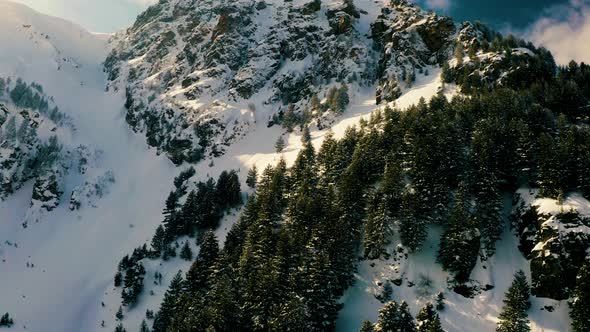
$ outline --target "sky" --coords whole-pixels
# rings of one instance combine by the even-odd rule
[[[22,3],[40,12],[54,16],[60,17],[78,24],[93,32],[114,32],[131,25],[137,15],[151,4],[156,2],[156,0],[10,0]]]
[[[511,32],[519,36],[550,49],[559,63],[566,63],[571,59],[590,63],[590,13],[590,0],[414,0],[424,7],[452,16],[458,21],[471,20],[479,20],[504,33]],[[138,14],[156,0],[12,0],[26,4],[40,12],[64,18],[79,24],[94,32],[114,32],[131,25]],[[370,0],[354,0],[358,2]]]

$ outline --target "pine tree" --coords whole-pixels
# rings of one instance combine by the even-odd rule
[[[443,292],[439,292],[437,295],[436,302],[436,308],[439,312],[440,311],[444,310],[445,306],[444,299],[445,301],[445,297]]]
[[[122,323],[119,323],[116,327],[114,331],[117,332],[126,332],[126,330],[123,326]]]
[[[334,105],[335,108],[333,109],[335,112],[342,113],[346,108],[350,101],[348,93],[348,88],[346,84],[342,84],[338,91]]]
[[[167,244],[166,237],[166,233],[163,226],[159,225],[157,228],[155,233],[152,239],[151,244],[152,250],[159,256]]]
[[[303,128],[301,140],[304,145],[311,142],[311,136],[310,131],[308,126],[306,126]]]
[[[404,189],[402,168],[399,163],[389,159],[385,166],[381,190],[384,196],[383,197],[387,214],[391,217],[399,217],[399,212],[401,205],[403,189]]]
[[[122,307],[121,305],[116,313],[115,317],[119,320],[122,320],[124,316],[122,311]]]
[[[240,316],[241,312],[240,305],[238,301],[238,290],[232,286],[232,278],[228,275],[229,271],[228,269],[227,271],[217,274],[214,282],[210,291],[210,301],[209,305],[210,309],[210,324],[214,327],[216,331],[238,331],[243,328]]]
[[[220,185],[221,179],[217,182],[216,190],[218,195],[224,203],[222,207],[226,209],[229,208],[233,208],[241,204],[242,204],[241,187],[240,183],[239,178],[235,170],[230,170],[227,174],[227,180],[221,183],[224,185]]]
[[[196,226],[200,203],[199,198],[195,190],[191,190],[186,199],[180,211],[177,215],[175,225],[167,226],[167,232],[174,234],[169,236],[170,241],[178,236],[187,235],[192,235]]]
[[[411,314],[407,302],[403,301],[402,301],[399,308],[400,319],[400,323],[398,327],[398,331],[403,332],[412,332],[416,331],[416,327],[414,319]]]
[[[140,326],[140,332],[150,332],[150,330],[145,320],[146,319],[142,320],[142,322]]]
[[[163,223],[165,227],[166,235],[166,243],[168,243],[174,239],[178,235],[182,234],[182,226],[180,223],[179,217],[177,209],[179,206],[178,200],[179,200],[178,194],[174,191],[171,191],[168,196],[165,203],[165,208],[163,212],[164,216],[164,220]]]
[[[173,183],[176,189],[175,195],[179,197],[182,196],[187,193],[186,192],[186,187],[185,185],[186,181],[196,174],[195,170],[192,166],[187,169],[180,172],[180,174],[176,177],[174,179]]]
[[[307,307],[309,308],[310,320],[311,326],[317,330],[330,330],[334,329],[335,324],[338,312],[341,306],[338,302],[335,290],[337,286],[337,279],[330,265],[329,258],[323,252],[316,252],[309,267],[307,293],[305,296],[307,300]]]
[[[193,254],[191,249],[188,243],[188,241],[185,241],[180,253],[180,258],[185,259],[183,260],[191,261],[193,256]]]
[[[531,305],[529,301],[530,293],[530,288],[523,271],[520,270],[515,273],[514,279],[505,296],[503,309],[499,316],[499,321],[496,330],[498,332],[525,332],[530,331],[529,322],[527,312]]]
[[[0,327],[6,327],[10,328],[14,323],[13,319],[10,317],[9,313],[6,313],[0,317]]]
[[[410,69],[412,70],[407,70],[404,78],[406,85],[407,88],[411,88],[414,82],[416,77],[414,68]]]
[[[380,302],[385,303],[391,301],[393,293],[393,288],[390,281],[388,280],[384,282],[382,289],[381,294],[375,296],[376,298],[380,300]]]
[[[417,218],[417,212],[419,200],[418,194],[407,191],[402,195],[401,212],[400,235],[402,244],[410,249],[410,251],[417,251],[426,237],[426,228],[425,221],[420,218]]]
[[[581,332],[590,331],[590,264],[586,263],[580,270],[577,276],[576,285],[572,298],[570,316],[572,320],[572,327],[574,332]]]
[[[369,201],[368,214],[365,225],[364,252],[365,258],[376,259],[385,253],[385,247],[389,242],[389,238],[392,233],[390,217],[387,212],[385,198],[375,194]]]
[[[192,292],[202,291],[203,292],[209,288],[211,279],[212,269],[219,256],[219,247],[218,242],[213,232],[209,230],[203,236],[199,252],[195,260],[186,275],[186,281],[187,289]]]
[[[441,235],[440,246],[438,253],[438,260],[443,266],[445,270],[453,272],[457,281],[462,282],[466,282],[471,272],[477,261],[480,247],[480,234],[469,212],[470,208],[466,188],[462,185],[460,188],[455,201],[455,205],[448,221],[446,231]]]
[[[415,332],[416,328],[414,320],[409,311],[407,303],[404,301],[399,305],[394,300],[385,304],[384,307],[379,310],[379,317],[374,329],[377,332]]]
[[[374,326],[370,321],[364,321],[361,327],[360,332],[373,332],[375,331]]]
[[[154,318],[154,314],[152,310],[148,309],[146,309],[146,318],[148,319],[152,319]],[[158,274],[157,271],[156,274]]]
[[[254,166],[248,171],[248,173],[246,181],[247,185],[251,188],[256,188],[258,173],[256,165],[252,165]]]
[[[228,187],[226,185],[220,186],[228,197],[223,198],[216,188],[215,180],[209,179],[206,183],[201,182],[197,184],[196,205],[195,204],[196,227],[200,229],[216,228],[223,215],[223,208],[228,206],[228,204],[233,203],[231,200],[236,200],[236,193],[232,191],[231,193],[227,191]],[[229,174],[228,176],[228,183],[229,181]]]
[[[275,152],[277,153],[281,153],[285,147],[285,142],[282,135],[280,136],[279,136],[275,143]]]
[[[427,303],[420,311],[416,317],[417,323],[417,332],[443,332],[439,316],[435,310],[433,305],[431,303]]]
[[[288,300],[280,307],[278,315],[270,321],[271,330],[276,331],[308,331],[313,330],[309,320],[309,316],[310,314],[304,298],[295,294],[289,294]]]
[[[442,66],[441,77],[443,81],[443,83],[452,83],[453,81],[452,73],[451,72],[450,67],[447,61],[444,61],[443,65]]]
[[[502,202],[498,186],[498,181],[495,175],[496,172],[490,170],[483,166],[478,172],[476,176],[474,194],[473,196],[475,203],[474,219],[477,224],[482,236],[481,241],[489,256],[495,252],[495,242],[499,239],[504,228],[504,221],[501,215]]]
[[[219,203],[219,209],[225,209],[232,208],[242,203],[241,193],[241,189],[238,176],[235,170],[228,171],[224,171],[221,173],[215,186],[215,194]],[[199,190],[199,198],[206,197],[206,196],[201,195],[201,190],[205,189],[200,187]]]
[[[159,310],[156,314],[154,318],[154,322],[152,328],[153,332],[165,332],[169,325],[176,309],[177,309],[178,305],[178,300],[182,292],[183,287],[183,283],[181,271],[179,271],[172,280],[170,285],[168,289],[165,294]]]

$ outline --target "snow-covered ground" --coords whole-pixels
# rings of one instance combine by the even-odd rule
[[[105,81],[100,63],[108,50],[104,37],[89,34],[81,28],[61,20],[40,15],[21,5],[0,1],[0,73],[5,76],[16,76],[41,83],[63,112],[71,116],[78,131],[73,140],[103,151],[101,163],[105,169],[113,170],[116,182],[110,189],[110,193],[96,203],[96,208],[84,208],[75,212],[69,212],[67,201],[73,186],[68,183],[59,208],[47,214],[45,219],[24,229],[21,225],[29,200],[32,184],[26,186],[0,205],[0,311],[9,311],[15,319],[14,331],[90,331],[99,328],[96,319],[103,294],[111,286],[114,269],[121,256],[149,238],[160,221],[163,200],[177,171],[165,157],[156,156],[153,150],[148,150],[144,139],[133,134],[126,126],[122,106],[124,96],[104,93]]]
[[[107,36],[90,34],[81,28],[62,20],[41,15],[23,6],[0,0],[0,76],[11,76],[41,83],[48,95],[53,96],[61,111],[71,116],[78,131],[72,139],[102,152],[100,163],[105,170],[112,170],[116,180],[106,196],[94,202],[96,207],[86,207],[74,212],[69,211],[66,203],[74,184],[68,183],[59,208],[47,214],[45,219],[24,229],[20,224],[28,207],[32,184],[28,184],[0,204],[0,313],[8,311],[15,320],[14,331],[101,331],[101,321],[105,321],[106,329],[114,329],[114,315],[120,304],[120,292],[113,287],[113,277],[120,258],[150,239],[162,218],[161,211],[174,178],[182,168],[174,167],[166,157],[147,147],[144,136],[132,133],[124,120],[123,93],[105,92],[106,81],[101,64],[109,50]],[[364,319],[375,321],[380,303],[373,297],[379,282],[396,275],[404,277],[402,287],[394,286],[394,299],[409,301],[414,316],[423,303],[444,289],[447,275],[434,260],[441,228],[432,227],[424,250],[392,265],[392,261],[364,262],[360,264],[356,283],[343,297],[344,307],[338,319],[338,331],[356,331]],[[495,288],[479,295],[471,301],[447,290],[447,308],[442,312],[443,326],[450,331],[493,331],[502,299],[515,271],[522,268],[528,273],[527,262],[517,250],[515,238],[507,230],[498,245],[497,254],[485,263],[479,262],[473,274],[482,284],[493,284]],[[237,169],[244,189],[247,170],[255,164],[259,170],[283,157],[291,165],[301,147],[301,132],[286,134],[278,125],[267,129],[265,117],[261,117],[245,137],[229,147],[223,157],[197,164],[195,181],[218,176],[223,170]],[[137,331],[147,309],[156,310],[171,278],[180,269],[186,271],[190,263],[176,258],[166,262],[154,261],[146,264],[145,290],[134,309],[125,313],[124,324],[128,331]],[[530,313],[533,331],[568,331],[567,303],[534,299]],[[375,109],[374,86],[352,92],[350,108],[332,126],[335,137],[342,137],[347,127],[355,125]],[[439,69],[429,68],[430,76],[419,75],[413,89],[406,89],[395,105],[402,108],[435,95],[441,86]],[[238,215],[236,210],[224,219],[216,233],[221,243]],[[312,128],[313,145],[319,148],[327,131]],[[417,286],[409,287],[408,281],[429,280],[433,282],[416,295]],[[275,152],[275,140],[285,134],[286,147],[280,155]],[[153,285],[154,271],[163,273],[162,285]],[[546,304],[555,305],[556,311],[549,313],[539,309]],[[447,85],[446,95],[457,93],[452,86]],[[368,22],[362,22],[362,26],[368,29]],[[195,255],[198,249],[192,244]]]

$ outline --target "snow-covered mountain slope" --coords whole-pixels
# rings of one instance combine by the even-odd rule
[[[244,189],[247,170],[255,165],[261,170],[283,157],[291,166],[302,146],[300,126],[306,108],[312,112],[311,129],[312,143],[318,150],[330,126],[336,138],[341,138],[347,128],[367,119],[380,101],[403,108],[441,92],[450,97],[459,92],[454,84],[443,84],[438,61],[448,59],[458,39],[466,49],[484,34],[473,25],[456,26],[451,20],[425,12],[402,1],[212,1],[164,0],[141,15],[135,25],[115,36],[95,35],[60,19],[48,17],[11,2],[0,0],[0,76],[21,77],[27,82],[39,82],[76,129],[67,140],[71,146],[82,144],[96,152],[96,174],[111,174],[114,181],[100,197],[93,197],[74,211],[69,210],[70,195],[81,184],[79,176],[65,179],[61,204],[44,214],[37,224],[21,227],[30,207],[33,185],[31,180],[0,203],[0,313],[7,311],[15,318],[15,331],[112,331],[116,325],[115,314],[121,303],[121,290],[112,286],[119,259],[150,240],[161,220],[164,201],[179,170],[172,162],[196,161],[204,155],[211,159],[194,165],[197,174],[190,181],[204,181],[230,169],[237,170]],[[414,316],[422,304],[446,286],[448,276],[435,261],[440,228],[431,227],[427,250],[394,260],[361,261],[355,285],[344,295],[337,330],[356,331],[365,319],[374,321],[381,303],[373,296],[380,291],[379,283],[400,278],[403,286],[395,289],[393,299],[409,301]],[[444,328],[450,331],[493,330],[514,270],[530,271],[528,262],[518,251],[516,239],[506,229],[495,256],[477,265],[472,278],[482,286],[493,283],[495,287],[470,299],[448,291],[445,310],[441,314]],[[138,330],[148,308],[156,312],[168,284],[179,269],[188,270],[189,263],[177,257],[167,261],[145,260],[145,288],[134,307],[124,309],[124,324],[128,331]],[[567,303],[534,298],[530,313],[533,331],[569,331]],[[237,218],[238,210],[224,218],[215,233],[221,242]],[[348,101],[341,109],[329,91],[345,84]],[[432,279],[426,292],[416,295],[417,286],[423,274]],[[275,140],[282,135],[287,143],[281,154],[276,152]],[[477,51],[484,65],[493,52]],[[540,308],[551,304],[557,309],[550,314]],[[286,124],[287,114],[296,115],[294,123]],[[161,281],[155,284],[154,272],[162,273]],[[589,203],[579,199],[578,204],[587,207]],[[199,252],[190,239],[194,253]]]
[[[104,93],[105,80],[101,64],[108,51],[105,38],[91,34],[76,26],[59,19],[45,16],[12,2],[0,1],[0,72],[3,76],[22,77],[26,82],[35,81],[42,85],[47,96],[51,96],[61,111],[71,118],[72,124],[78,129],[71,136],[71,144],[84,144],[100,152],[99,159],[102,171],[112,170],[115,181],[102,199],[93,199],[92,204],[96,206],[84,205],[77,211],[69,211],[69,196],[64,195],[59,206],[45,215],[42,220],[25,228],[21,225],[29,208],[34,183],[30,182],[0,203],[0,275],[3,282],[0,288],[0,307],[15,317],[14,331],[88,331],[99,327],[93,319],[100,305],[101,296],[112,282],[112,274],[120,255],[151,235],[160,219],[162,196],[176,171],[167,159],[161,158],[148,150],[143,141],[132,133],[124,122],[122,113],[123,95]],[[68,178],[63,192],[71,193],[79,183],[76,179]]]

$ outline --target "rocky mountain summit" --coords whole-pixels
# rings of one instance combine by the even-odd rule
[[[135,131],[145,133],[149,144],[166,153],[176,163],[197,161],[208,156],[217,156],[223,153],[226,147],[247,133],[255,121],[267,121],[269,125],[282,124],[289,128],[314,122],[321,127],[323,118],[343,112],[350,94],[367,87],[375,90],[377,102],[393,102],[414,82],[417,73],[428,73],[429,68],[443,66],[458,49],[476,54],[477,65],[455,64],[451,81],[474,81],[463,77],[481,74],[481,66],[492,66],[504,51],[488,47],[497,35],[481,24],[457,24],[450,18],[427,12],[406,1],[377,1],[371,2],[303,0],[287,1],[202,1],[168,0],[159,2],[140,15],[134,25],[112,40],[113,50],[104,63],[110,80],[109,89],[125,89],[127,93],[127,121]],[[508,69],[505,65],[496,67],[495,73],[499,76]],[[520,52],[535,57],[534,50]]]

